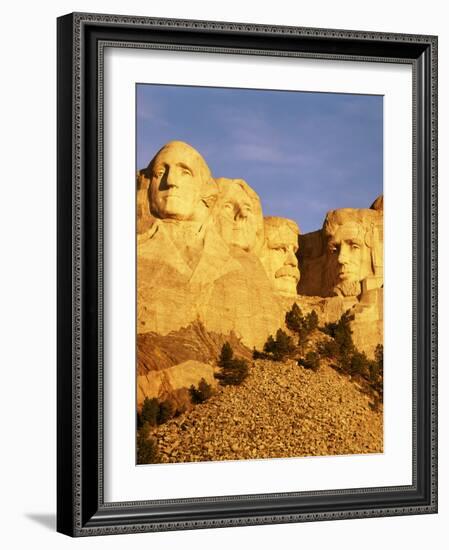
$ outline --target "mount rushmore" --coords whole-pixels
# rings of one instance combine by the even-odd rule
[[[145,168],[137,173],[137,337],[152,334],[165,336],[200,321],[208,332],[236,338],[249,349],[262,347],[267,338],[281,328],[285,329],[285,314],[296,302],[305,313],[315,310],[321,323],[337,321],[344,312],[350,310],[354,344],[371,357],[377,344],[383,342],[383,200],[380,196],[370,208],[344,208],[328,212],[321,228],[311,233],[301,234],[297,221],[275,216],[264,217],[260,198],[251,186],[242,179],[214,178],[203,156],[189,144],[172,140],[160,149]]]

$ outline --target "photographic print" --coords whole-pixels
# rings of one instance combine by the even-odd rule
[[[383,453],[383,97],[375,95],[141,84],[136,84],[136,358],[136,464],[175,463]]]

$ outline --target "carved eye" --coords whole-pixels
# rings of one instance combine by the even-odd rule
[[[351,243],[351,249],[356,250],[360,249],[360,245],[357,243]]]
[[[192,173],[187,169],[183,169],[182,171],[182,175],[191,176],[192,176]]]
[[[230,202],[223,204],[223,208],[227,210],[233,210],[233,206],[232,203],[228,203]]]

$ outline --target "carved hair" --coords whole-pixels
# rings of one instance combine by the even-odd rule
[[[278,228],[282,226],[286,226],[296,235],[300,235],[300,230],[296,222],[290,219],[281,217],[272,216],[264,217],[264,221],[265,229],[270,228],[274,228],[274,229]]]
[[[323,225],[323,231],[325,239],[328,240],[335,234],[339,226],[352,222],[358,224],[364,232],[364,242],[368,248],[372,248],[374,245],[374,229],[378,227],[381,223],[381,219],[378,211],[367,209],[361,209],[345,208],[328,212]]]

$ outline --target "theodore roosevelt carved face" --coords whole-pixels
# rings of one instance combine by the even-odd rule
[[[295,222],[286,218],[276,217],[264,217],[265,239],[265,244],[261,256],[261,260],[270,279],[278,293],[286,295],[296,295],[300,274],[297,257],[299,228]]]
[[[172,141],[163,146],[152,160],[147,169],[147,174],[150,180],[149,191],[149,201],[151,213],[158,218],[180,220],[203,221],[210,214],[210,207],[216,196],[216,185],[211,176],[210,170],[201,154],[188,144],[180,141]]]

